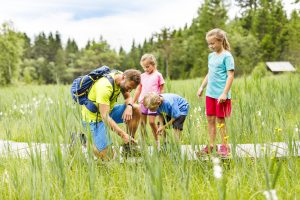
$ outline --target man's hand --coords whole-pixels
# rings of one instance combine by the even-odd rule
[[[131,105],[127,105],[127,106],[124,112],[123,113],[122,118],[124,122],[130,121],[132,119],[133,111],[133,106]]]
[[[133,144],[137,144],[137,141],[129,135],[127,133],[123,133],[122,138],[125,144],[129,143],[130,142]]]

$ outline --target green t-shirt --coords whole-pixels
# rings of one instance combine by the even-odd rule
[[[115,82],[114,85],[114,94],[112,98],[112,100],[110,100],[110,98],[113,92],[113,87],[109,80],[105,77],[102,77],[94,83],[89,92],[88,97],[90,100],[94,102],[98,109],[100,103],[101,104],[110,105],[110,111],[112,110],[116,102],[121,90],[120,91],[120,86],[118,86]],[[98,121],[98,122],[102,120],[100,115],[102,114],[98,113],[98,119],[97,117],[97,113],[93,113],[88,110],[85,106],[82,106],[82,113],[83,121],[90,122],[94,122]],[[114,72],[109,74],[114,78],[115,75],[120,73],[122,72]]]

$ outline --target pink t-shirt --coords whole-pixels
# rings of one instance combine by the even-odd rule
[[[145,94],[146,94],[149,92],[155,92],[159,94],[160,94],[161,84],[162,86],[165,82],[161,73],[156,70],[152,73],[150,74],[146,73],[142,73],[141,76],[141,87],[142,87],[140,96],[139,97],[139,102],[141,102]]]

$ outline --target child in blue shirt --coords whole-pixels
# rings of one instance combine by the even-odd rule
[[[160,116],[165,115],[168,122],[158,128],[157,132],[160,134],[164,133],[165,128],[172,124],[175,134],[176,139],[179,140],[180,138],[181,132],[183,129],[183,125],[189,110],[189,103],[182,97],[176,94],[167,93],[161,94],[160,95],[156,93],[150,92],[151,93],[147,93],[144,97],[143,103],[145,107],[149,109],[151,111],[156,111]]]

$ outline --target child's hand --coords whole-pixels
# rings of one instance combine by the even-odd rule
[[[203,87],[200,87],[198,90],[197,94],[198,98],[202,96],[203,91]]]
[[[160,126],[157,130],[157,134],[160,135],[162,135],[163,131],[164,133],[165,127],[166,126]]]
[[[224,103],[226,100],[227,99],[227,95],[223,93],[222,93],[220,97],[218,98],[217,102],[220,103]]]

